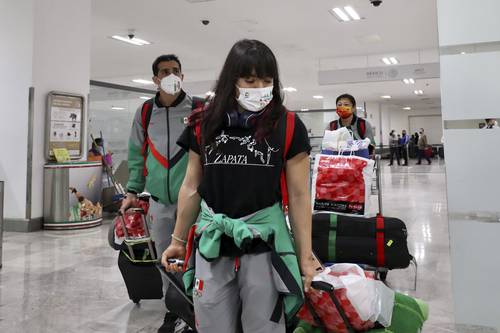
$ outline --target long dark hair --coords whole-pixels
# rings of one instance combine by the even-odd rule
[[[259,117],[256,123],[256,139],[259,140],[269,135],[284,112],[283,101],[281,93],[281,83],[279,77],[279,72],[276,59],[270,48],[260,41],[244,39],[234,44],[229,53],[220,74],[214,90],[215,96],[203,114],[202,133],[202,144],[204,145],[212,143],[216,135],[223,125],[225,114],[233,110],[237,110],[238,106],[236,98],[236,84],[238,79],[255,75],[259,78],[273,78],[273,98],[271,102]]]

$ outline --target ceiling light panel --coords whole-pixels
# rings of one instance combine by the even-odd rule
[[[394,65],[399,64],[399,60],[397,58],[393,57],[383,57],[381,60],[384,64],[389,65]]]
[[[338,7],[334,8],[329,11],[332,15],[336,17],[339,22],[360,21],[362,18],[352,6],[345,6],[343,9]]]
[[[316,99],[323,99],[324,97],[320,95],[314,95],[313,98]]]
[[[142,79],[133,79],[132,82],[140,84],[149,85],[153,85],[154,83],[153,81]]]
[[[287,87],[283,88],[284,91],[289,92],[296,92],[297,90],[296,88],[292,87]]]
[[[381,59],[383,63],[387,65],[391,65],[391,63],[389,59],[390,58],[385,57]]]
[[[346,14],[348,13],[344,12],[341,8],[333,8],[332,11],[335,16],[341,21],[343,22],[347,22],[351,20],[351,18]]]
[[[393,97],[389,95],[384,95],[380,97],[383,99],[390,99]]]
[[[110,37],[113,39],[127,43],[138,46],[150,45],[151,43],[148,41],[135,37],[131,38],[117,35],[114,35]]]
[[[345,6],[347,7],[344,7],[345,12],[347,12],[347,13],[352,19],[358,21],[356,20],[361,20],[361,19],[360,15],[356,12],[354,8],[350,6]]]

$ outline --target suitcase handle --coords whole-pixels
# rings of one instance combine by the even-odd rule
[[[321,281],[314,281],[311,283],[311,287],[318,290],[327,292],[329,296],[334,304],[341,317],[344,322],[349,333],[355,333],[354,329],[350,323],[348,318],[338,300],[334,292],[335,290],[334,286],[328,283]]]

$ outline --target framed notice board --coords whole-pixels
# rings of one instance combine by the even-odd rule
[[[83,157],[84,141],[84,122],[86,118],[85,113],[85,97],[82,95],[60,92],[50,92],[47,98],[46,143],[46,157],[49,161],[55,159],[53,151],[54,148],[62,148],[68,151],[71,159],[79,159]]]

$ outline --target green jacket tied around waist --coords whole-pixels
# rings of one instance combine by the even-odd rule
[[[273,206],[259,211],[245,219],[233,219],[223,214],[215,214],[208,207],[205,202],[202,202],[200,216],[196,226],[196,234],[199,254],[209,261],[220,258],[221,238],[224,234],[234,239],[235,245],[242,249],[254,239],[259,238],[270,246],[271,258],[274,274],[278,277],[277,281],[282,281],[283,286],[277,288],[283,298],[284,310],[287,320],[292,319],[303,303],[303,284],[294,247],[281,206],[277,203]],[[194,267],[189,267],[185,273],[183,278],[187,294],[192,295],[194,276]]]

